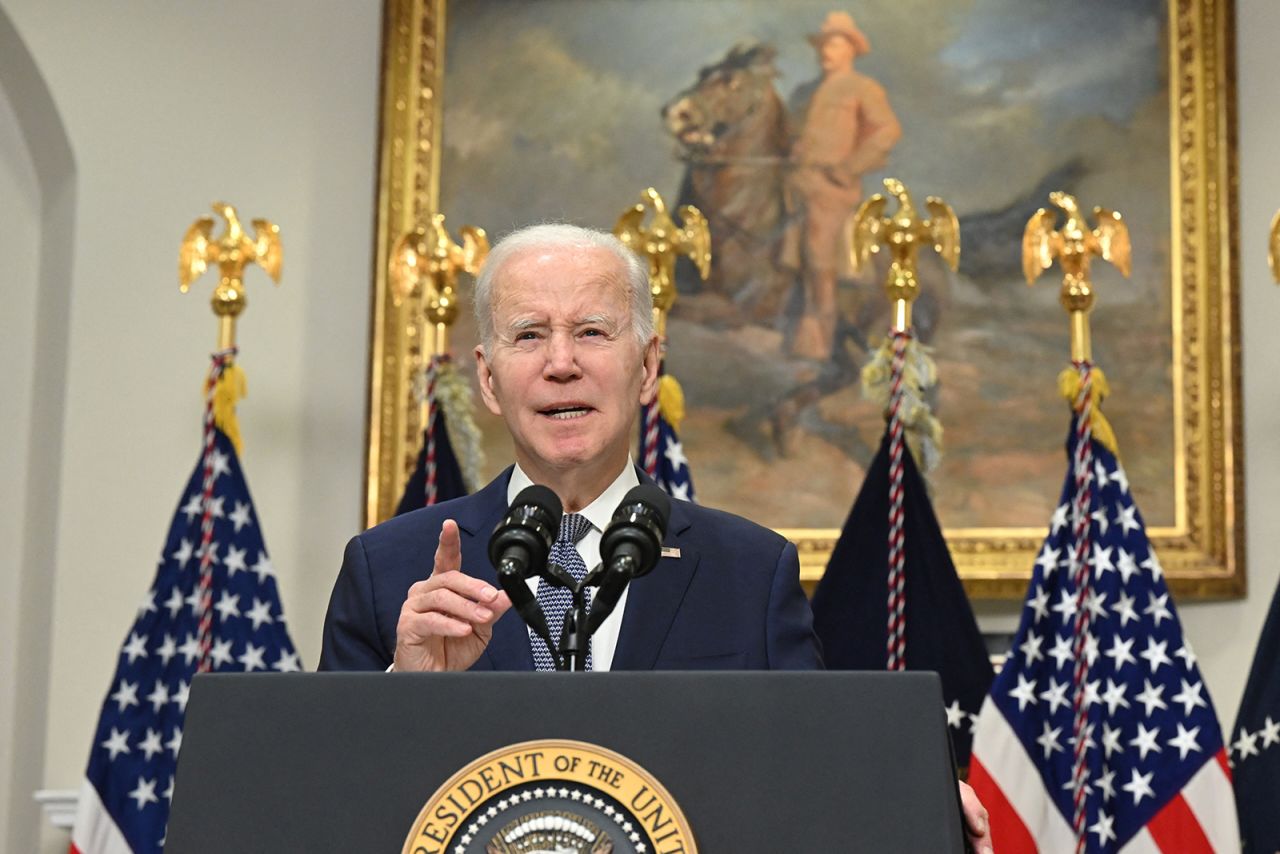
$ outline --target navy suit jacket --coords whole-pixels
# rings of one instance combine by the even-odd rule
[[[774,532],[734,515],[673,499],[665,546],[680,550],[678,557],[662,557],[654,571],[631,582],[612,666],[613,670],[690,669],[817,669],[823,666],[808,603],[799,584],[796,547]],[[348,545],[325,620],[320,670],[385,670],[393,660],[398,617],[409,586],[431,574],[441,524],[452,517],[460,528],[462,571],[498,587],[495,571],[487,556],[488,539],[507,508],[508,469],[478,493],[396,517],[353,538]],[[492,640],[472,670],[534,670],[528,630],[513,608],[495,623]]]

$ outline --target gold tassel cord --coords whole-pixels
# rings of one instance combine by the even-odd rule
[[[232,444],[238,456],[243,454],[242,439],[236,409],[237,402],[246,396],[247,388],[245,374],[236,362],[230,362],[223,369],[213,390],[213,414],[216,427],[226,435]],[[206,394],[208,394],[208,381],[206,381]]]
[[[668,374],[664,374],[659,378],[658,395],[658,401],[659,413],[671,426],[677,434],[680,430],[680,426],[686,415],[685,398],[681,385],[676,378]]]
[[[1093,399],[1091,418],[1091,430],[1093,437],[1109,450],[1119,459],[1118,443],[1113,429],[1108,420],[1101,410],[1101,403],[1110,393],[1109,384],[1102,370],[1095,367],[1092,371]],[[1058,376],[1058,387],[1060,395],[1068,401],[1074,411],[1078,414],[1077,401],[1081,385],[1080,375],[1074,367],[1065,369]]]
[[[481,440],[481,434],[474,418],[472,391],[468,379],[459,372],[452,361],[443,361],[438,368],[435,388],[436,400],[445,417],[450,436],[460,465],[465,486],[469,492],[475,492],[482,484],[480,474],[484,464],[484,456]]]
[[[937,370],[929,349],[912,338],[906,344],[899,417],[902,423],[908,446],[922,472],[926,474],[936,468],[941,459],[943,427],[925,399],[926,392],[937,383]],[[890,402],[893,352],[892,340],[886,340],[862,369],[861,378],[863,396],[887,412]]]

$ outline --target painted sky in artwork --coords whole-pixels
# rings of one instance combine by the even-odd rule
[[[947,461],[935,480],[940,515],[948,526],[1042,525],[1057,496],[1066,408],[1050,392],[1066,354],[1066,328],[1052,274],[1030,291],[1021,282],[1017,258],[1021,223],[1045,199],[1029,195],[1049,177],[1066,169],[1084,206],[1100,204],[1123,211],[1133,234],[1135,278],[1127,282],[1100,266],[1096,351],[1118,391],[1110,406],[1145,513],[1155,525],[1172,517],[1171,335],[1169,319],[1169,145],[1164,5],[1163,1],[905,0],[838,6],[823,2],[620,0],[474,0],[449,4],[440,206],[453,226],[478,223],[496,237],[531,221],[564,220],[605,228],[651,184],[674,203],[684,171],[659,109],[738,42],[761,41],[778,49],[776,90],[784,98],[819,74],[806,37],[833,8],[850,11],[873,45],[857,69],[881,81],[904,128],[888,169],[918,193],[943,195],[964,217],[980,217],[1014,204],[1013,226],[984,251],[1008,261],[998,273],[962,271],[951,284],[949,312],[936,343],[945,387],[940,414],[949,431]],[[673,326],[671,362],[681,373],[691,405],[689,457],[707,468],[710,487],[697,483],[702,499],[741,512],[736,495],[757,493],[784,469],[725,435],[722,423],[752,403],[721,382],[747,360],[765,363],[782,359],[777,340],[767,331],[720,333],[693,325]],[[811,415],[803,460],[785,469],[821,497],[803,511],[816,528],[840,524],[880,422],[850,388]],[[786,372],[760,366],[755,393],[782,393]],[[794,508],[781,505],[754,515],[764,523],[784,527]],[[864,190],[877,190],[881,175],[867,175]],[[968,264],[985,250],[968,243]]]

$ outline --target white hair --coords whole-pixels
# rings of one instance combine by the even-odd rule
[[[475,284],[473,304],[480,340],[486,354],[490,353],[495,336],[492,302],[494,284],[505,266],[513,257],[526,250],[563,248],[577,250],[603,249],[611,253],[618,261],[624,275],[620,284],[626,289],[631,311],[631,331],[642,348],[654,337],[653,303],[646,263],[613,234],[563,223],[548,223],[525,227],[507,235],[491,249]]]

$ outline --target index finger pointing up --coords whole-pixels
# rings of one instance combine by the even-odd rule
[[[434,558],[433,575],[459,571],[461,563],[460,537],[456,521],[447,518],[442,525],[440,536]]]

